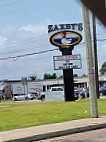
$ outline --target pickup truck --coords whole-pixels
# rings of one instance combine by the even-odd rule
[[[64,91],[63,87],[51,87],[51,89],[45,92],[42,92],[39,99],[41,99],[41,101],[64,101]]]

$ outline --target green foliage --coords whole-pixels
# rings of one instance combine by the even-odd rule
[[[80,75],[83,77],[88,76],[86,74],[82,74],[84,75]]]
[[[105,61],[102,65],[101,69],[100,70],[100,74],[103,75],[106,71],[106,63]]]
[[[31,81],[32,80],[36,80],[36,75],[32,75],[34,76],[30,76]]]
[[[90,106],[90,100],[78,100],[74,102],[71,102],[58,101],[54,102],[19,102],[5,103],[1,103],[0,106],[0,131],[22,128],[47,124],[61,122],[77,119],[86,118],[91,117]],[[106,115],[106,99],[101,99],[99,100],[98,101],[98,106],[99,116],[102,115]]]
[[[46,73],[44,75],[44,79],[56,79],[57,77],[56,73],[53,73],[52,75],[49,73],[50,74]]]
[[[73,77],[78,77],[78,75],[76,74],[74,74]]]
[[[62,75],[57,78],[63,78],[63,75]]]

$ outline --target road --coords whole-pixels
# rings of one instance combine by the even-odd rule
[[[41,140],[38,142],[106,142],[106,128],[102,129],[100,129],[86,132],[73,134],[65,136],[57,137],[49,139]]]

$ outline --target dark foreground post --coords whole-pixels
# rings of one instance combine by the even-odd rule
[[[70,70],[63,70],[64,86],[65,100],[66,101],[75,101],[74,92],[74,87],[73,74],[73,69],[68,69]]]
[[[65,101],[75,101],[74,92],[74,86],[73,73],[73,69],[67,69],[65,70],[64,68],[63,72],[64,86]],[[71,50],[70,49],[66,49],[62,50],[62,55],[72,55],[73,46]]]

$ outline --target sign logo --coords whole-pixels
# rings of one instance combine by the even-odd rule
[[[74,31],[69,31],[65,30],[67,31],[61,31],[53,34],[50,38],[50,40],[51,44],[52,44],[59,47],[64,48],[69,48],[69,47],[77,45],[82,39],[82,36],[78,33]]]
[[[48,25],[48,33],[55,32],[55,31],[68,30],[73,31],[77,31],[81,32],[83,30],[82,23],[77,23],[79,24],[66,24],[52,25]]]

